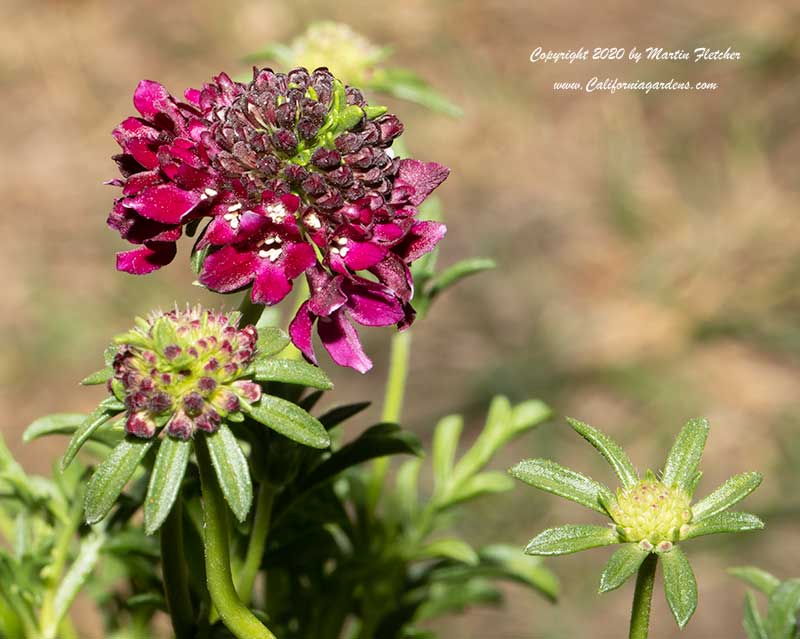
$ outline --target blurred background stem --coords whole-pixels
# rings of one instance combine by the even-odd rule
[[[173,628],[177,639],[191,639],[195,636],[194,631],[195,619],[189,591],[187,572],[183,547],[183,509],[180,497],[171,510],[160,531],[160,536],[162,567],[165,597]]]

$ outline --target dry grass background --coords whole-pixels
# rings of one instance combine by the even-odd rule
[[[402,103],[391,104],[406,122],[406,140],[421,159],[435,159],[451,166],[453,174],[441,191],[450,228],[441,262],[473,254],[493,255],[501,267],[452,291],[416,329],[406,426],[426,437],[438,415],[464,411],[475,426],[493,393],[546,399],[555,409],[605,428],[629,447],[637,465],[658,465],[675,430],[690,416],[706,415],[713,421],[701,494],[732,473],[759,468],[768,478],[747,506],[768,520],[768,530],[736,541],[697,540],[689,549],[699,572],[700,608],[682,638],[739,637],[743,589],[723,571],[730,565],[755,562],[783,577],[799,576],[800,386],[800,218],[798,214],[800,146],[800,12],[794,0],[751,3],[677,1],[655,9],[631,0],[589,6],[581,2],[497,0],[373,2],[153,1],[118,2],[1,0],[0,7],[0,182],[3,292],[0,319],[0,430],[28,469],[46,473],[62,445],[52,441],[22,446],[18,436],[29,421],[43,412],[88,410],[97,399],[96,391],[78,388],[74,381],[96,368],[107,338],[127,326],[133,315],[176,301],[219,301],[193,287],[185,259],[150,277],[139,279],[113,272],[113,254],[122,244],[103,224],[114,192],[101,182],[114,175],[112,127],[132,111],[131,92],[139,78],[159,79],[175,92],[200,83],[218,70],[244,71],[241,57],[268,41],[289,39],[319,18],[345,21],[377,42],[395,45],[395,62],[417,70],[464,108],[464,119],[450,120]],[[556,608],[521,590],[511,589],[504,610],[472,613],[436,625],[447,639],[601,639],[623,636],[632,585],[599,598],[595,581],[608,554],[602,550],[550,561],[563,583],[564,596]],[[510,495],[478,506],[458,525],[475,541],[501,540],[522,544],[540,528],[568,519],[591,520],[579,509],[521,487]],[[734,47],[745,54],[741,63],[530,65],[528,55],[536,45],[556,49],[602,46]],[[514,445],[500,465],[543,454],[605,478],[603,466],[557,419]],[[600,95],[551,92],[555,80],[584,80],[594,75],[636,79],[719,81],[717,92]],[[364,331],[377,368],[367,377],[335,370],[337,402],[379,393],[385,368],[387,331]],[[653,639],[678,635],[658,591]]]

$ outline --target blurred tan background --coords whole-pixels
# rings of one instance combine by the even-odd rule
[[[52,441],[23,446],[18,437],[28,421],[45,412],[88,410],[101,391],[79,388],[75,381],[99,367],[107,339],[151,307],[189,300],[219,304],[219,299],[192,287],[185,243],[174,265],[140,279],[114,272],[114,252],[124,245],[103,223],[116,191],[101,182],[115,175],[111,129],[132,111],[132,91],[140,78],[158,79],[176,94],[219,71],[246,72],[242,57],[270,41],[291,39],[312,20],[341,19],[376,42],[395,46],[393,63],[415,69],[464,108],[464,119],[453,120],[405,103],[389,102],[406,124],[405,140],[417,157],[447,163],[454,172],[441,190],[450,230],[440,258],[443,265],[472,254],[493,256],[500,269],[463,284],[435,305],[429,318],[415,326],[407,426],[426,438],[439,415],[462,411],[476,427],[492,394],[544,398],[560,415],[569,414],[606,429],[625,444],[640,468],[660,465],[674,432],[691,416],[704,415],[713,421],[700,495],[737,471],[761,469],[767,480],[746,506],[766,518],[769,530],[732,541],[721,537],[698,540],[687,549],[699,577],[700,607],[682,638],[739,637],[743,588],[724,572],[727,566],[754,562],[783,578],[800,576],[800,289],[800,11],[794,2],[675,2],[655,10],[630,0],[592,8],[581,2],[538,1],[268,2],[261,0],[132,2],[0,0],[0,164],[2,311],[0,315],[0,430],[28,469],[47,473],[63,442]],[[557,639],[622,637],[633,584],[601,597],[594,593],[608,551],[600,550],[548,561],[562,579],[563,597],[558,607],[513,587],[504,610],[472,613],[436,625],[446,639]],[[459,526],[473,541],[507,541],[521,545],[542,528],[567,521],[592,521],[591,513],[521,486],[513,493],[478,506]],[[554,49],[603,46],[732,47],[744,53],[742,62],[532,65],[527,56],[538,45]],[[545,425],[510,448],[499,467],[529,456],[547,456],[612,481],[602,461],[558,420]],[[553,93],[553,81],[585,80],[594,75],[632,79],[714,81],[719,91],[609,94]],[[380,396],[389,330],[362,330],[377,366],[368,377],[337,369],[335,402]],[[656,593],[653,639],[678,636],[660,591]]]

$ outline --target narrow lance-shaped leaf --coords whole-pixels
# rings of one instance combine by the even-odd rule
[[[463,417],[456,415],[451,415],[440,420],[435,429],[432,448],[432,454],[434,477],[437,491],[441,491],[449,480],[453,466],[463,425]]]
[[[770,596],[768,602],[768,610],[765,622],[766,633],[769,639],[793,639],[798,621],[798,611],[800,607],[800,579],[793,579],[781,583]]]
[[[641,549],[638,544],[629,543],[624,545],[615,552],[607,563],[601,576],[599,590],[600,594],[606,592],[616,589],[626,582],[631,576],[635,574],[650,552]]]
[[[265,358],[259,358],[255,364],[255,378],[259,381],[273,381],[306,386],[326,390],[333,389],[333,384],[327,375],[318,367],[303,361],[296,360]]]
[[[477,257],[463,260],[446,269],[436,276],[431,283],[428,292],[429,298],[434,298],[442,292],[446,290],[464,278],[495,268],[496,264],[493,259]]]
[[[508,471],[512,476],[530,485],[573,501],[599,512],[605,514],[605,510],[601,504],[601,498],[608,502],[614,499],[608,488],[581,473],[568,469],[552,461],[543,459],[531,459],[522,461]]]
[[[751,566],[743,566],[741,567],[735,567],[728,570],[729,573],[744,581],[769,597],[775,589],[780,585],[780,581],[773,575],[759,568]]]
[[[695,611],[697,604],[697,586],[695,577],[692,569],[682,550],[676,546],[671,550],[661,555],[662,568],[664,577],[665,591],[666,598],[678,626],[683,629]]]
[[[298,406],[284,399],[263,394],[259,402],[244,408],[254,420],[297,442],[314,448],[323,449],[330,445],[330,438],[324,427],[320,422]]]
[[[101,405],[88,415],[78,427],[68,445],[65,453],[62,459],[61,466],[62,469],[66,468],[72,461],[83,445],[102,424],[103,424],[114,414]]]
[[[483,495],[504,492],[511,490],[514,486],[514,482],[507,474],[497,471],[489,471],[480,473],[471,477],[466,480],[454,491],[447,494],[440,503],[441,507],[447,507],[476,498]]]
[[[151,476],[144,505],[144,517],[146,534],[152,534],[158,530],[168,515],[179,493],[182,482],[188,462],[192,445],[190,441],[185,441],[166,435],[161,442]]]
[[[611,466],[625,489],[637,484],[639,480],[638,474],[628,456],[616,442],[599,430],[587,424],[571,418],[566,418],[568,423],[574,430],[591,444],[606,460]]]
[[[559,581],[555,574],[545,566],[541,558],[520,554],[517,548],[503,544],[493,544],[480,549],[479,554],[481,561],[481,566],[486,572],[487,576],[499,576],[517,581],[535,589],[551,601],[555,601],[559,593]]]
[[[323,425],[326,430],[330,430],[350,418],[361,412],[370,406],[371,402],[361,402],[334,407],[319,417],[319,422]]]
[[[443,538],[431,542],[427,544],[414,553],[413,558],[418,559],[433,559],[442,557],[470,565],[477,565],[480,560],[477,553],[463,540],[456,538]]]
[[[258,331],[257,352],[259,357],[266,357],[275,355],[283,351],[290,342],[289,336],[281,329],[274,327],[259,327]]]
[[[103,519],[108,513],[114,504],[128,481],[147,452],[154,443],[153,439],[139,439],[129,436],[118,444],[96,470],[88,484],[85,500],[86,522],[93,525]]]
[[[23,434],[23,441],[29,442],[46,435],[57,434],[63,435],[73,433],[83,423],[86,418],[86,414],[74,413],[61,413],[45,416],[37,419],[26,428]]]
[[[764,623],[758,610],[755,598],[751,592],[747,592],[745,596],[745,608],[743,622],[743,627],[747,635],[747,639],[769,639],[766,633]]]
[[[246,459],[236,438],[227,426],[223,424],[216,433],[206,436],[206,441],[213,466],[221,489],[226,501],[234,514],[240,522],[245,520],[251,508],[253,496],[252,484]]]
[[[762,529],[764,525],[763,521],[755,515],[749,513],[732,511],[727,511],[688,525],[686,532],[681,538],[688,539],[713,534],[743,532]]]
[[[80,384],[86,386],[103,384],[113,377],[113,370],[110,368],[104,368],[93,373],[81,380]]]
[[[612,528],[606,526],[588,525],[566,525],[560,527],[548,529],[544,531],[531,540],[525,549],[525,553],[531,555],[559,555],[568,554],[592,548],[620,543],[619,538]]]
[[[709,427],[707,420],[703,419],[693,419],[688,422],[679,433],[666,461],[662,479],[663,483],[669,486],[674,486],[685,490],[690,487],[694,480],[707,438]]]
[[[90,576],[96,565],[106,536],[98,531],[94,531],[83,539],[77,556],[62,580],[55,595],[54,606],[55,610],[54,619],[54,629],[56,629],[68,612],[71,605],[81,588]]]
[[[731,507],[743,499],[759,486],[762,480],[762,474],[755,472],[747,472],[732,477],[713,492],[692,506],[693,521],[700,521],[713,516]]]

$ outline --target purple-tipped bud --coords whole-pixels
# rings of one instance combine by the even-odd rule
[[[199,391],[203,394],[208,394],[215,390],[217,386],[217,382],[212,378],[207,376],[199,379],[198,383],[198,387]]]
[[[169,422],[167,426],[167,432],[169,435],[181,440],[186,441],[190,439],[194,431],[193,422],[186,415],[181,412],[177,412]]]
[[[164,350],[164,355],[168,360],[172,360],[179,356],[183,352],[180,346],[173,344],[165,347]]]
[[[245,380],[241,380],[233,383],[232,386],[242,399],[250,403],[256,403],[261,397],[261,388],[257,383]]]
[[[155,422],[145,414],[141,412],[134,412],[129,415],[125,425],[126,432],[133,436],[146,439],[154,436],[156,428]]]
[[[193,391],[183,397],[183,407],[187,415],[191,417],[196,417],[201,413],[205,404],[204,398],[198,393]]]

